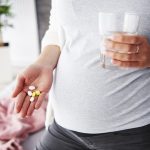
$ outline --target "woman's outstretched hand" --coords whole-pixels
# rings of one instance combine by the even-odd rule
[[[111,58],[112,58],[112,63],[120,67],[125,68],[133,68],[131,67],[138,68],[145,68],[150,67],[150,46],[146,37],[138,35],[118,34],[120,33],[116,34],[110,39],[108,39],[105,41],[105,45],[107,50],[105,51],[105,55]]]
[[[16,86],[12,93],[12,97],[15,101],[15,109],[17,113],[20,113],[21,117],[31,116],[34,110],[35,109],[39,109],[46,94],[47,94],[51,87],[53,79],[53,69],[47,66],[42,65],[35,63],[28,67],[18,75],[16,80],[17,80]],[[41,93],[39,96],[40,97],[35,97],[35,100],[32,102],[30,102],[30,95],[29,97],[27,93],[29,86],[34,85]]]

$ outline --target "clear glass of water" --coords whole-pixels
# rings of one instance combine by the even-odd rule
[[[138,30],[140,18],[140,16],[135,13],[115,13],[99,12],[99,32],[101,40],[100,49],[100,63],[102,68],[111,69],[116,69],[117,66],[113,65],[111,59],[104,55],[104,51],[108,50],[105,47],[105,40],[110,38],[111,40],[112,35],[118,33],[128,34],[133,35],[138,34]],[[119,51],[121,51],[120,49]]]

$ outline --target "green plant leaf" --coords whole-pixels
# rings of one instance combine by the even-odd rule
[[[6,15],[10,14],[10,10],[11,6],[7,5],[1,5],[0,8],[0,15],[5,14]]]
[[[9,4],[9,0],[5,0],[4,2],[4,0],[2,1],[0,0],[0,31],[2,27],[12,26],[13,25],[9,24],[7,20],[10,18],[8,17],[13,17],[13,14],[11,12],[11,5]]]

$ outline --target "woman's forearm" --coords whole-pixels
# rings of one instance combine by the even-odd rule
[[[61,52],[60,49],[60,47],[55,45],[49,45],[45,47],[42,51],[42,52],[38,58],[35,63],[41,64],[42,65],[46,65],[46,66],[51,68],[53,71],[57,65],[58,60]]]

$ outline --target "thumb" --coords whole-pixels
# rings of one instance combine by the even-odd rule
[[[11,97],[13,98],[17,96],[23,89],[24,87],[25,79],[23,75],[21,74],[19,74],[16,79],[16,85],[13,91],[12,92]]]

